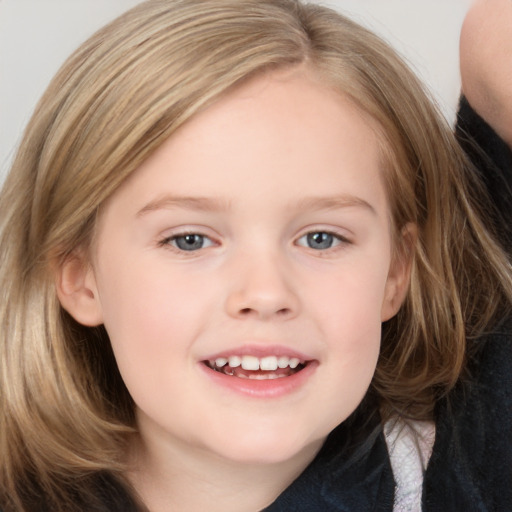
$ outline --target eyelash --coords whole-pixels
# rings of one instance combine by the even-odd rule
[[[181,253],[190,253],[197,252],[198,250],[213,246],[215,243],[206,235],[196,232],[186,232],[182,233],[179,233],[165,238],[159,242],[159,246],[167,247]],[[179,246],[178,240],[182,239],[186,239],[186,237],[193,237],[200,238],[202,242],[209,241],[209,243],[206,247],[204,246],[189,249],[185,249]]]
[[[298,238],[295,244],[299,246],[308,248],[316,252],[325,252],[335,250],[338,246],[351,244],[351,241],[338,233],[326,230],[319,230],[315,231],[309,231]],[[160,246],[169,248],[181,253],[193,253],[212,246],[216,243],[208,236],[197,232],[191,231],[175,234],[165,238],[159,242]],[[312,242],[313,237],[320,235],[323,237],[321,242],[330,244],[330,247],[323,247],[317,248],[307,245]],[[197,243],[201,245],[200,247],[190,243],[190,249],[180,247],[180,241],[184,241],[188,237],[195,237]],[[307,240],[305,244],[299,242],[303,239]],[[208,245],[203,245],[206,240]],[[327,236],[327,242],[324,241]]]
[[[297,245],[311,249],[318,252],[324,252],[328,251],[335,250],[341,246],[345,246],[351,244],[350,240],[336,232],[325,230],[317,230],[315,231],[310,231],[306,233],[299,238],[296,243]],[[316,235],[322,235],[323,237],[327,236],[334,245],[328,247],[318,248],[311,247],[307,245],[299,243],[301,239],[305,239],[309,242],[311,242],[312,237]]]

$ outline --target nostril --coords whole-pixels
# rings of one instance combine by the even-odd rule
[[[254,314],[258,314],[258,309],[247,307],[245,308],[241,308],[239,311],[239,315],[242,316],[250,316]],[[284,317],[289,316],[292,311],[290,308],[280,308],[282,309],[278,309],[273,313],[276,315],[280,317]],[[263,313],[262,316],[267,316],[267,313]]]

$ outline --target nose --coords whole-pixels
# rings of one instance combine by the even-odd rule
[[[229,277],[230,285],[225,305],[226,311],[230,316],[241,319],[248,318],[263,320],[288,320],[295,317],[299,312],[300,305],[299,298],[293,288],[293,280],[289,262],[284,261],[276,254],[260,255],[242,256],[240,264],[234,265]]]

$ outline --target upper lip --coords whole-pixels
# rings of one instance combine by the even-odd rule
[[[211,354],[201,360],[210,361],[220,358],[228,358],[231,356],[236,356],[240,357],[245,356],[252,356],[260,358],[271,356],[296,358],[304,362],[313,360],[315,358],[287,346],[266,344],[264,345],[246,345],[238,346],[235,348],[222,350],[222,351]]]

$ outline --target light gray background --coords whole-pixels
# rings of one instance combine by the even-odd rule
[[[102,25],[139,2],[139,0],[0,0],[0,183],[6,174],[23,130],[39,97],[54,74],[68,55],[85,39]],[[390,42],[406,59],[431,90],[449,121],[453,122],[460,86],[458,63],[458,38],[463,18],[472,0],[327,0],[320,2],[350,15],[357,21],[371,28]]]

